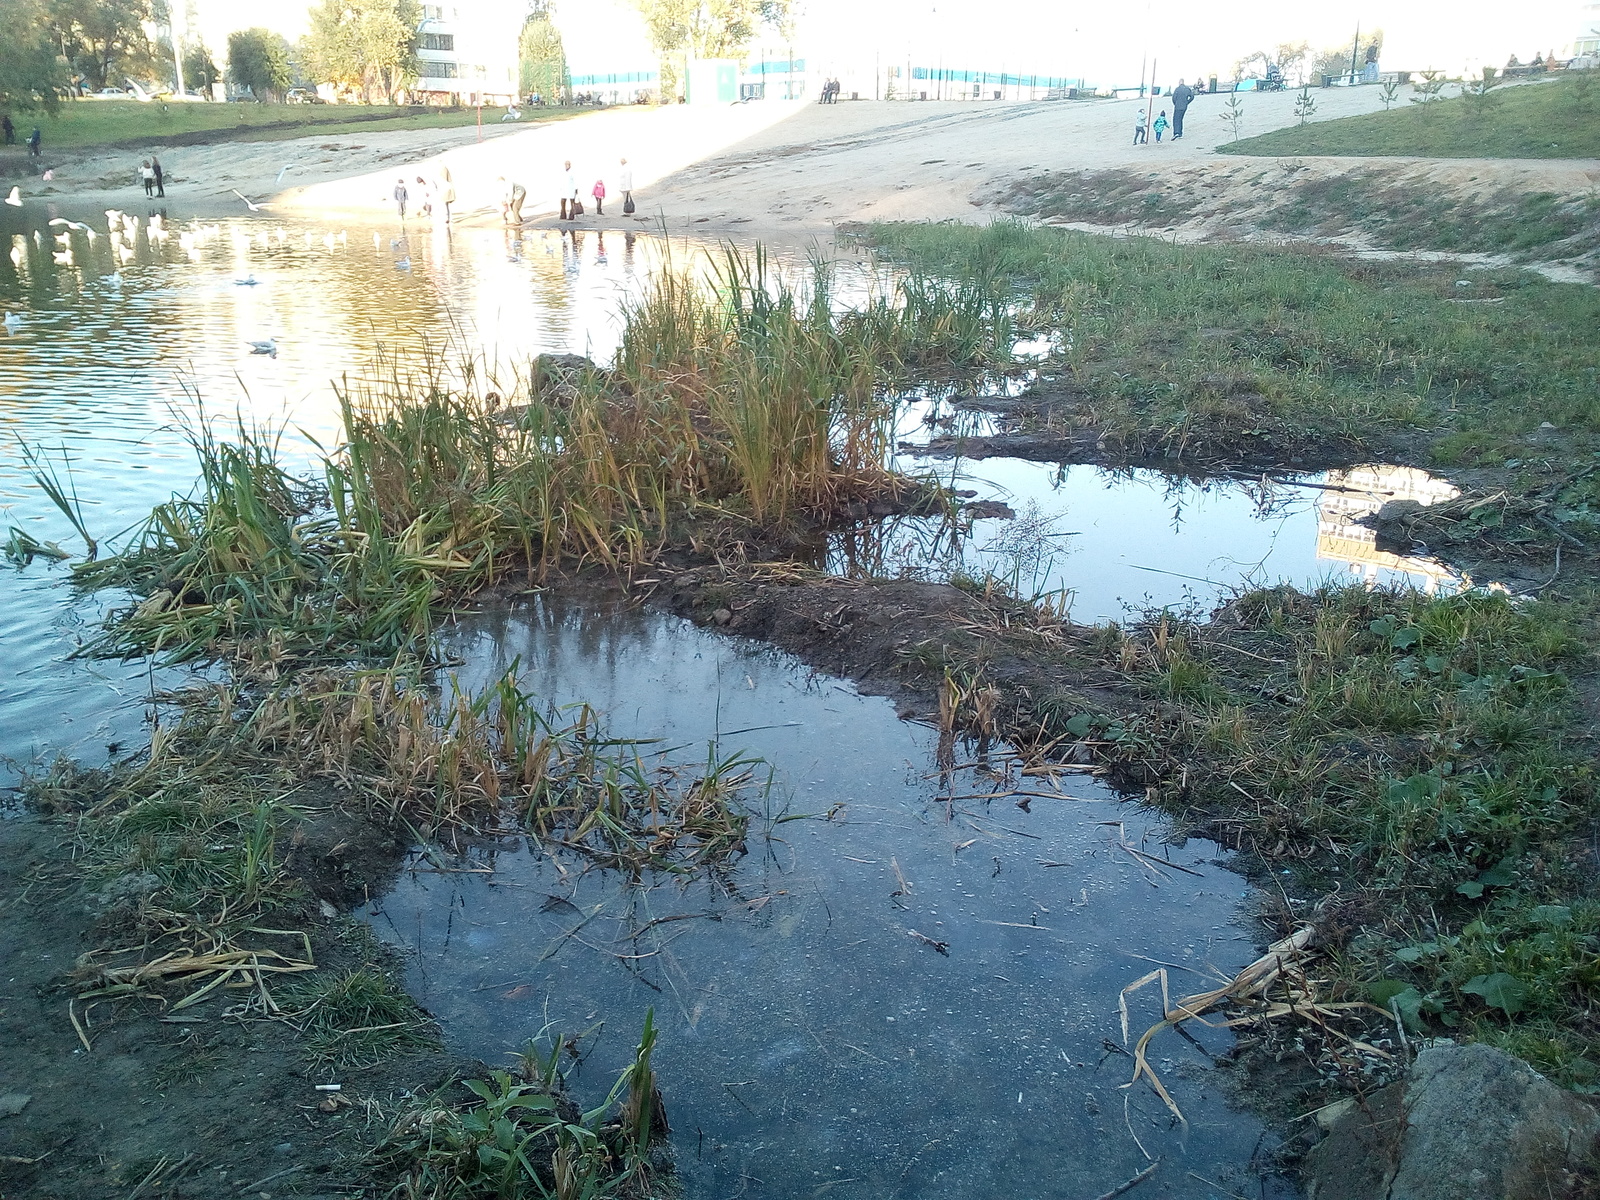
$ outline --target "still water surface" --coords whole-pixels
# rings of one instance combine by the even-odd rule
[[[453,860],[423,855],[368,915],[378,933],[408,953],[410,990],[441,1020],[453,1045],[493,1063],[546,1028],[573,1036],[602,1021],[572,1082],[587,1104],[603,1095],[627,1060],[649,1007],[663,1032],[656,1059],[688,1195],[988,1200],[1099,1196],[1160,1158],[1152,1196],[1294,1195],[1274,1176],[1259,1181],[1252,1161],[1272,1145],[1257,1120],[1228,1108],[1209,1060],[1232,1035],[1200,1028],[1194,1043],[1169,1034],[1151,1052],[1190,1124],[1177,1125],[1147,1086],[1122,1091],[1130,1075],[1117,1016],[1117,992],[1161,961],[1178,992],[1198,991],[1255,957],[1252,935],[1238,914],[1245,889],[1209,842],[1163,845],[1163,823],[1086,777],[1065,779],[1059,797],[941,802],[932,729],[898,719],[890,702],[810,671],[790,656],[662,615],[541,600],[517,610],[467,616],[445,638],[466,686],[481,687],[518,661],[524,688],[558,703],[588,701],[606,712],[611,736],[661,738],[703,763],[707,741],[763,755],[777,772],[763,815],[807,818],[752,826],[749,856],[721,880],[625,879],[508,839]],[[1133,997],[1135,1036],[1160,1016],[1154,991]],[[947,797],[991,792],[992,778],[964,769]],[[1142,862],[1118,843],[1124,838],[1155,861]]]

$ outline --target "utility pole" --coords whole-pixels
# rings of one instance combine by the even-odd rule
[[[1157,60],[1153,59],[1151,63],[1150,77],[1151,95],[1150,100],[1145,109],[1146,131],[1146,146],[1149,147],[1149,133],[1152,125],[1155,106],[1155,88]]]
[[[185,93],[182,40],[186,19],[185,9],[187,0],[173,0],[169,13],[169,32],[175,60],[175,78],[177,94],[181,100]]]
[[[1359,52],[1360,43],[1359,38],[1360,28],[1358,22],[1356,28],[1355,37],[1352,52],[1351,66],[1349,84],[1354,85],[1357,79],[1357,59]]]

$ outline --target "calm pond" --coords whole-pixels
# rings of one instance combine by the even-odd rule
[[[1231,973],[1254,956],[1246,888],[1208,844],[1164,845],[1163,824],[1085,779],[1023,812],[1008,800],[938,803],[932,732],[778,653],[663,616],[544,599],[520,609],[466,616],[443,632],[465,683],[483,683],[520,657],[525,683],[556,702],[588,701],[621,733],[704,749],[713,738],[764,757],[775,775],[746,859],[723,879],[636,887],[512,843],[478,848],[460,863],[420,857],[368,919],[411,958],[411,984],[456,1047],[494,1062],[548,1025],[573,1035],[597,1025],[577,1084],[589,1097],[607,1085],[653,1005],[663,1026],[659,1066],[690,1195],[1097,1196],[1159,1156],[1165,1196],[1292,1194],[1253,1167],[1268,1144],[1260,1123],[1226,1105],[1208,1063],[1230,1040],[1217,1031],[1159,1042],[1156,1061],[1191,1123],[1176,1127],[1148,1088],[1120,1089],[1130,1075],[1116,1016],[1117,991],[1157,961],[1172,964],[1175,987]],[[108,541],[195,480],[185,429],[201,421],[279,425],[288,460],[305,463],[340,436],[332,381],[374,369],[383,346],[468,345],[503,363],[546,350],[610,358],[623,304],[670,255],[657,238],[533,233],[518,247],[502,231],[305,228],[263,218],[182,225],[122,249],[72,234],[70,255],[35,209],[0,212],[0,306],[16,315],[0,336],[0,522],[78,552],[82,544],[33,479],[24,445],[75,486],[89,530]],[[1026,591],[1070,591],[1077,620],[1118,619],[1133,605],[1207,605],[1243,581],[1308,583],[1335,574],[1452,583],[1432,564],[1384,555],[1351,519],[1432,482],[1380,467],[1274,485],[992,460],[963,464],[920,459],[913,449],[900,462],[1012,507],[1016,518],[984,518],[959,538],[936,522],[901,519],[830,538],[819,558],[836,572],[929,576],[994,573]],[[20,765],[63,751],[91,760],[144,739],[145,697],[189,673],[70,657],[114,596],[74,597],[61,564],[0,570],[0,782],[14,782]],[[875,272],[846,266],[840,300],[862,294]],[[906,406],[908,435],[929,413],[928,403]],[[276,338],[277,356],[251,354],[248,341]]]

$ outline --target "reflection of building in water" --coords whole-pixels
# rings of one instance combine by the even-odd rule
[[[1455,573],[1433,559],[1397,554],[1377,548],[1377,531],[1356,521],[1374,515],[1390,500],[1413,500],[1425,506],[1458,496],[1458,488],[1415,467],[1369,465],[1328,473],[1319,508],[1317,558],[1349,564],[1351,574],[1371,583],[1378,582],[1380,571],[1403,572],[1421,579],[1421,586],[1431,594],[1443,584],[1453,587],[1459,580]]]

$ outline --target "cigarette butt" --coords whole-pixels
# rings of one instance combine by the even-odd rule
[[[329,1084],[319,1084],[315,1085],[315,1090],[326,1092],[337,1092],[341,1091],[342,1085],[337,1083],[331,1083]]]

